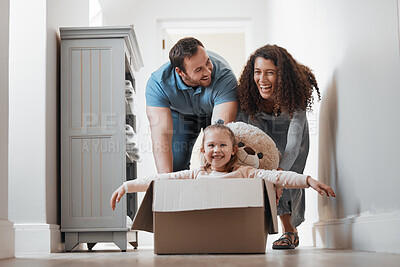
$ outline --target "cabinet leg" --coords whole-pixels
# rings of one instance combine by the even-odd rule
[[[92,248],[98,243],[87,243],[88,250],[92,250]]]
[[[134,247],[132,248],[137,249],[138,243],[136,242],[128,242]]]
[[[67,232],[69,233],[65,233],[65,248],[67,252],[73,251],[72,250],[73,248],[77,246],[79,242],[78,241],[78,233],[71,233]]]
[[[120,251],[126,252],[127,248],[127,241],[126,232],[114,232],[113,235],[113,242],[122,250]]]
[[[127,231],[127,236],[130,244],[132,245],[134,249],[137,249],[138,245],[138,232],[136,231],[129,231],[128,233]]]

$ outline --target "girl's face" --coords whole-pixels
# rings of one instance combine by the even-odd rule
[[[260,94],[263,99],[267,99],[274,100],[275,98],[275,94],[277,75],[277,68],[274,64],[272,60],[261,57],[257,57],[255,60],[254,71],[254,81],[258,88]]]
[[[214,129],[207,132],[205,134],[203,146],[200,151],[202,152],[206,161],[211,165],[211,169],[217,171],[225,171],[225,166],[227,165],[231,158],[235,153],[235,149],[232,142],[230,135],[226,131],[222,130],[218,130]]]

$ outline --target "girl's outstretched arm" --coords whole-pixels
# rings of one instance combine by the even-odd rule
[[[115,190],[110,199],[110,205],[113,211],[115,209],[116,203],[118,203],[125,193],[125,189],[123,185],[122,185],[116,190]]]
[[[163,176],[161,175],[151,175],[153,176],[148,176],[146,177],[128,181],[124,182],[120,187],[115,190],[110,199],[110,205],[113,210],[114,210],[117,202],[118,204],[120,200],[126,193],[141,192],[145,192],[148,188],[151,182],[152,181],[161,177],[163,178]]]
[[[307,184],[315,190],[320,194],[323,195],[324,191],[328,197],[330,196],[335,197],[337,197],[336,196],[332,188],[329,186],[308,176],[307,179]]]
[[[331,187],[306,175],[300,174],[290,171],[279,171],[271,170],[253,169],[248,177],[261,178],[273,183],[279,188],[305,188],[310,187],[317,191],[319,194],[323,194],[324,191],[327,196],[335,197],[335,193]]]

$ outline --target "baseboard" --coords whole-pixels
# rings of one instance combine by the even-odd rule
[[[61,242],[61,234],[59,225],[51,224],[22,224],[14,223],[15,233],[15,254],[44,253],[61,252],[63,249]]]
[[[314,224],[313,231],[314,246],[322,248],[339,249],[348,249],[368,251],[400,254],[400,239],[398,238],[400,235],[400,212],[392,212],[394,213],[380,214],[365,214],[352,218],[336,219],[332,220],[320,221]]]
[[[15,235],[13,225],[13,223],[7,220],[0,220],[0,259],[11,258],[15,257],[15,244],[14,246]]]

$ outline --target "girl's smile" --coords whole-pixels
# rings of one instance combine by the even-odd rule
[[[205,137],[203,146],[201,149],[201,151],[204,155],[205,160],[211,165],[211,169],[215,171],[225,171],[226,166],[235,152],[230,135],[224,130],[215,129],[208,132]]]

